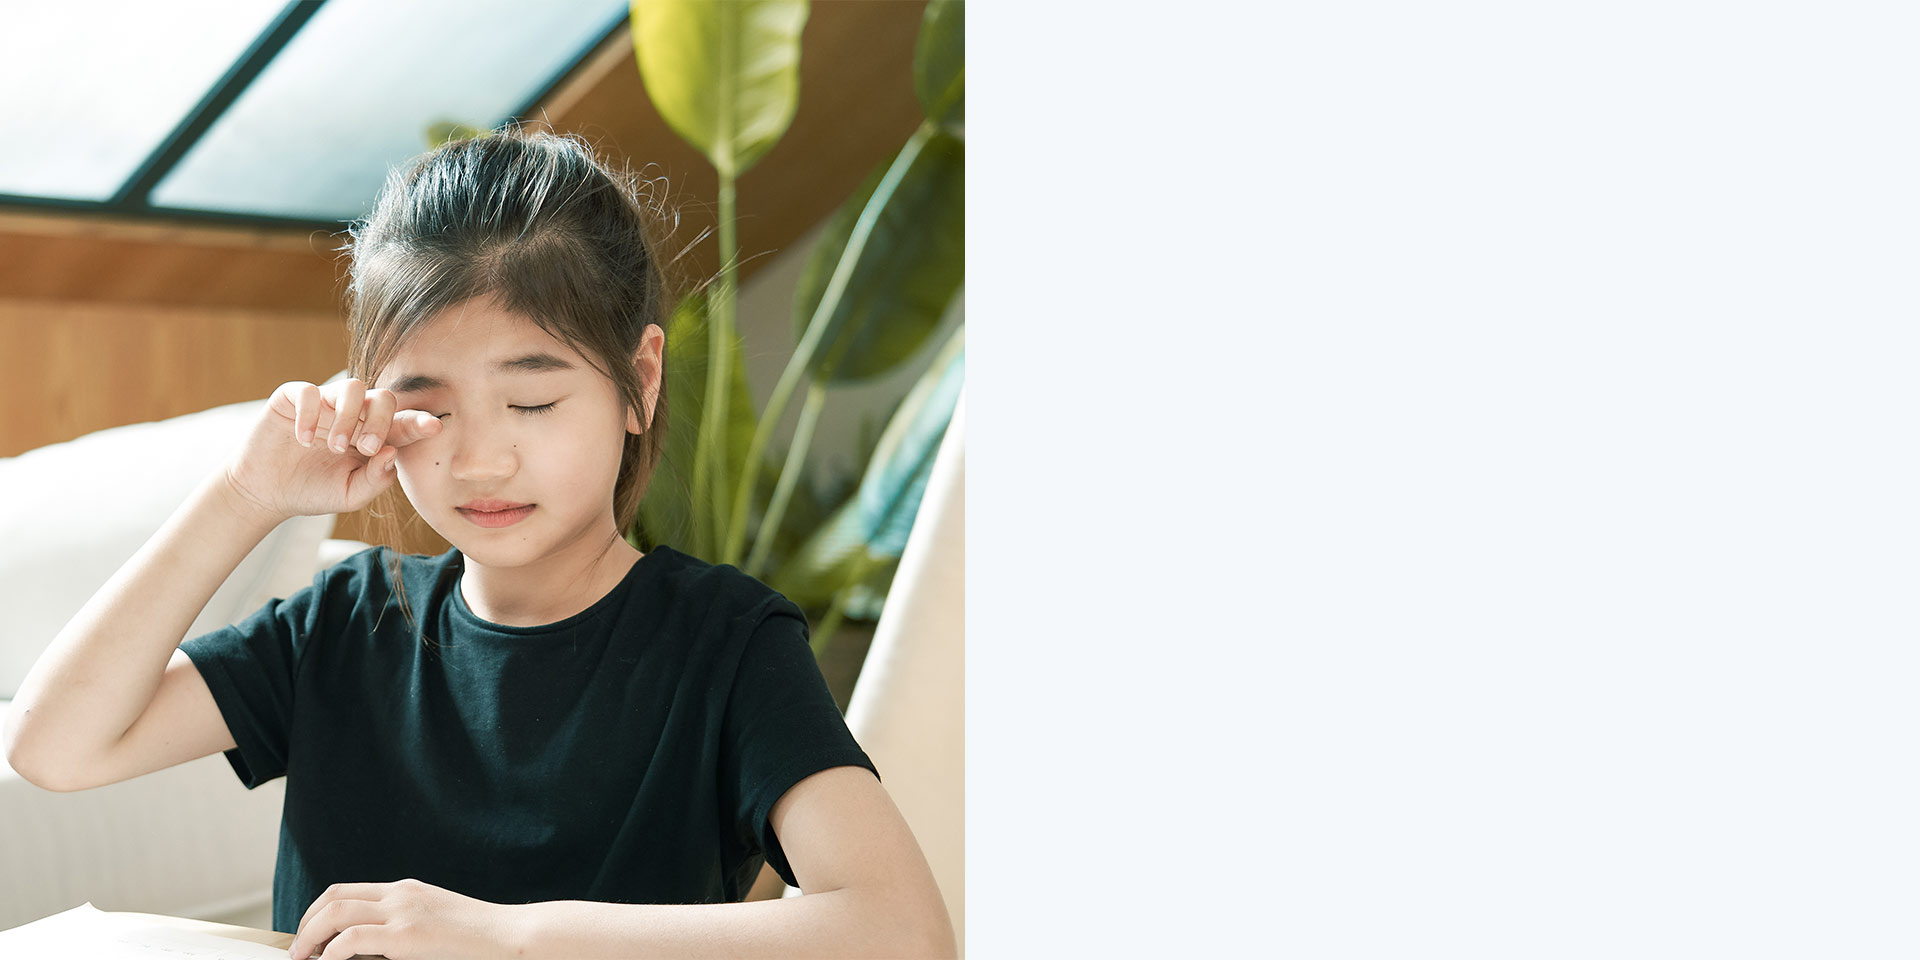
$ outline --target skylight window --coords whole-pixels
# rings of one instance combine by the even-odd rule
[[[0,11],[0,90],[7,91],[9,133],[0,138],[0,193],[103,202],[111,198],[168,134],[265,29],[286,4],[277,0],[170,0],[164,3],[16,3]]]
[[[526,111],[627,18],[626,0],[303,0],[124,0],[81,4],[25,3],[0,6],[0,88],[14,94],[13,134],[0,138],[0,204],[312,223],[346,221],[366,214],[390,167],[428,148],[426,128],[444,120],[489,129]]]

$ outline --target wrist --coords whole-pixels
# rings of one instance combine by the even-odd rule
[[[228,509],[264,531],[276,527],[290,517],[250,495],[234,481],[229,465],[223,465],[210,480],[215,497]]]
[[[521,904],[497,904],[495,934],[497,944],[504,949],[504,956],[513,958],[537,956],[533,948],[536,937],[536,909],[540,904],[536,902]]]

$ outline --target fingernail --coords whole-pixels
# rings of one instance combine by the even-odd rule
[[[330,438],[329,445],[332,450],[337,453],[341,453],[345,452],[345,440],[341,438]]]
[[[371,455],[377,452],[379,447],[375,440],[370,434],[362,437],[359,443],[359,448],[364,454]]]
[[[299,441],[305,446],[311,446],[314,434],[313,430],[306,430],[299,433]]]

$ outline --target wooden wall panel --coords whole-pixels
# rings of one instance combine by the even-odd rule
[[[8,456],[112,426],[159,419],[267,395],[279,384],[290,379],[323,380],[345,365],[344,330],[333,314],[283,314],[241,310],[0,299],[0,350],[16,360],[0,386],[0,456]]]
[[[338,314],[346,264],[330,248],[339,242],[323,232],[249,230],[175,226],[88,215],[55,215],[0,211],[0,299],[71,301],[141,306],[164,305],[265,310],[276,312]]]

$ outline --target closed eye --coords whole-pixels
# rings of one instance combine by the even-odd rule
[[[557,406],[558,400],[543,405],[533,406],[510,406],[510,408],[521,412],[527,415],[538,415],[550,412]],[[438,414],[436,418],[443,419],[452,414]]]

